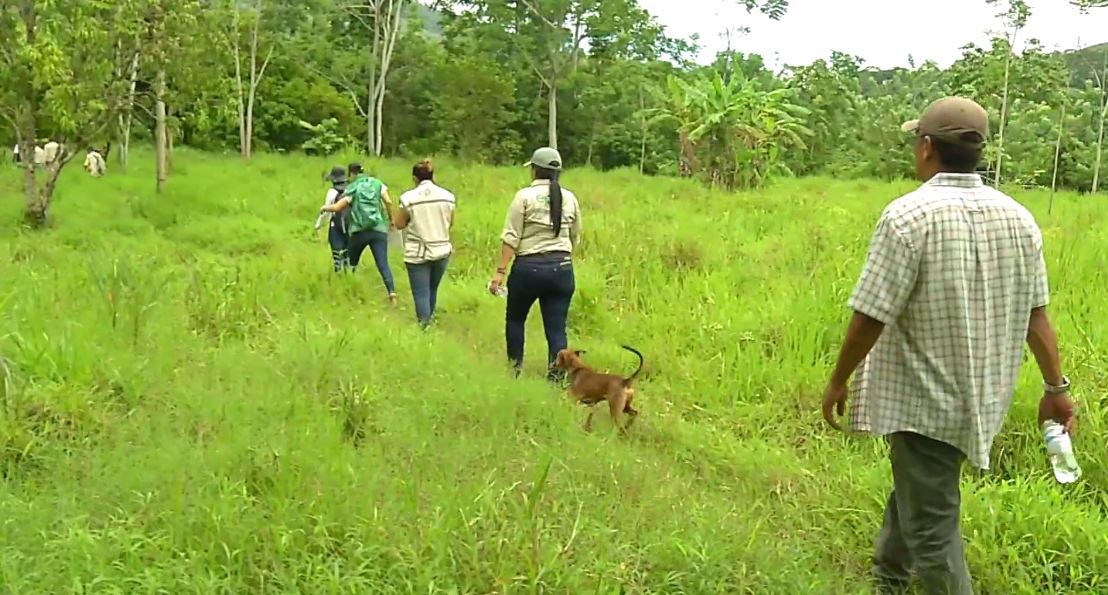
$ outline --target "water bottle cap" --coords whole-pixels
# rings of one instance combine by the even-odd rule
[[[1052,420],[1046,420],[1042,426],[1042,430],[1044,437],[1048,440],[1063,435],[1065,432],[1064,426]]]

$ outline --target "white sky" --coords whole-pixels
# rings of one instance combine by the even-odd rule
[[[994,16],[998,9],[982,0],[791,0],[788,12],[780,22],[774,22],[759,14],[750,15],[734,0],[639,0],[665,26],[670,37],[687,37],[698,32],[703,50],[699,60],[708,61],[726,44],[721,35],[729,27],[749,26],[752,32],[733,41],[736,51],[761,54],[771,68],[789,64],[806,64],[828,56],[835,50],[862,57],[866,65],[882,68],[907,65],[910,54],[919,65],[930,58],[944,68],[958,58],[961,47],[970,42],[987,43],[989,30],[1000,31],[1003,23]],[[1108,41],[1108,9],[1095,9],[1083,15],[1066,0],[1028,0],[1032,10],[1031,19],[1020,36],[1038,38],[1047,49],[1071,49]]]

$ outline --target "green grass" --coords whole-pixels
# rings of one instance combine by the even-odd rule
[[[618,345],[634,344],[649,358],[637,402],[644,411],[628,439],[618,439],[604,422],[590,435],[581,430],[583,415],[540,380],[545,350],[537,312],[528,333],[528,376],[512,382],[503,359],[503,302],[485,293],[504,210],[526,171],[439,164],[441,183],[459,194],[457,250],[441,295],[441,324],[427,334],[417,331],[401,261],[392,255],[403,300],[390,312],[374,271],[348,279],[330,274],[327,244],[311,240],[310,227],[325,189],[322,159],[264,156],[245,166],[235,159],[181,151],[167,193],[154,195],[148,154],[128,172],[93,181],[74,166],[62,178],[50,231],[21,232],[17,171],[0,171],[0,375],[4,389],[0,429],[0,593],[866,593],[869,556],[891,478],[880,441],[843,437],[823,428],[817,405],[848,314],[844,306],[883,204],[914,185],[812,179],[783,182],[761,193],[725,194],[677,180],[642,178],[631,172],[569,171],[564,180],[587,209],[569,337],[600,367],[629,371],[635,362]],[[963,518],[969,561],[979,593],[1108,593],[1108,480],[1104,444],[1108,302],[1103,254],[1108,252],[1108,208],[1101,199],[1060,194],[1049,217],[1044,192],[1017,194],[1038,216],[1046,237],[1056,316],[1068,370],[1079,388],[1083,416],[1076,444],[1086,475],[1075,487],[1053,484],[1035,424],[1037,372],[1027,363],[1005,431],[996,442],[992,474],[965,473]],[[396,190],[409,184],[406,162],[372,164]]]

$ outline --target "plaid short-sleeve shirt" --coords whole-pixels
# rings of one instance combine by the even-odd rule
[[[876,226],[862,275],[850,300],[850,308],[886,324],[885,331],[854,377],[850,416],[853,430],[878,435],[904,431],[918,433],[960,448],[974,465],[987,470],[992,442],[1002,426],[1014,391],[1032,309],[1048,304],[1048,287],[1041,233],[1032,215],[1012,198],[983,184],[977,174],[939,174],[911,193],[889,204]]]

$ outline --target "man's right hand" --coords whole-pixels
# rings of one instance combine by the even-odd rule
[[[1045,393],[1040,401],[1039,410],[1039,425],[1050,419],[1064,426],[1067,433],[1071,433],[1075,426],[1075,406],[1069,395],[1064,393],[1060,394]]]

